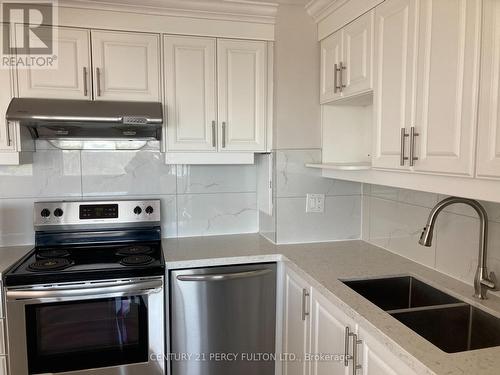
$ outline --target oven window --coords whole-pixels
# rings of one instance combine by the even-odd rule
[[[53,303],[26,306],[26,320],[28,361],[30,374],[53,372],[62,372],[128,364],[148,361],[148,319],[146,299],[141,295],[131,297],[124,297]]]

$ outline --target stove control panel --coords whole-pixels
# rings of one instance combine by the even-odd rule
[[[125,200],[121,201],[82,201],[60,202],[39,202],[35,203],[34,216],[34,221],[35,229],[43,229],[43,227],[68,226],[87,226],[91,224],[104,227],[108,224],[115,226],[120,225],[140,225],[140,223],[150,224],[155,222],[160,223],[161,219],[160,214],[160,200],[145,200],[141,201],[131,200]]]

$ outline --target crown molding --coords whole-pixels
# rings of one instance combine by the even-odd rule
[[[144,14],[206,19],[247,22],[254,23],[275,24],[278,4],[274,3],[259,2],[244,0],[142,0],[141,4],[137,6],[137,0],[58,0],[58,7],[84,9],[101,10]]]
[[[305,8],[307,12],[317,23],[336,11],[341,7],[346,4],[349,0],[312,0],[307,4],[306,4]]]

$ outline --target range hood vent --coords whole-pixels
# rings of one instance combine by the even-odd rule
[[[22,126],[27,127],[34,139],[58,140],[62,139],[71,140],[160,140],[163,120],[162,104],[158,102],[95,101],[28,98],[13,98],[8,108],[6,116],[8,121],[17,121]]]

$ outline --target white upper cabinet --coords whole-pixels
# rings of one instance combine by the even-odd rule
[[[373,11],[370,11],[352,22],[340,30],[321,41],[320,96],[320,100],[322,104],[334,101],[340,99],[352,97],[372,90],[373,34]]]
[[[72,28],[58,27],[57,34],[57,68],[53,69],[17,69],[18,78],[19,96],[24,97],[56,98],[67,99],[91,99],[91,65],[90,50],[89,46],[90,42],[90,31],[83,29],[76,29]]]
[[[402,152],[408,144],[405,127],[412,122],[412,102],[413,96],[412,83],[413,72],[414,30],[416,17],[414,0],[388,0],[376,8],[375,17],[375,52],[376,58],[374,72],[375,77],[374,96],[374,138],[372,163],[374,167],[385,168],[406,168],[407,162],[401,159],[407,154]]]
[[[373,43],[373,26],[374,12],[370,11],[346,26],[343,30],[343,47],[344,52],[343,61],[343,68],[345,67],[343,83],[346,87],[342,89],[342,94],[347,97],[363,93],[369,91],[373,88],[372,81]]]
[[[321,71],[320,84],[320,99],[321,103],[326,103],[341,98],[342,94],[341,93],[339,73],[340,65],[342,58],[342,53],[343,49],[342,44],[342,30],[331,35],[322,41],[321,42],[321,66],[320,73]]]
[[[96,31],[92,31],[92,46],[94,93],[95,100],[161,101],[160,58],[159,35],[143,33]]]
[[[477,152],[477,176],[483,178],[500,178],[500,3],[496,0],[485,0],[483,5],[484,13],[483,36],[481,76],[480,85],[481,85],[479,109],[478,147]]]
[[[168,149],[172,151],[206,150],[217,150],[217,123],[216,100],[216,40],[212,38],[184,37],[180,36],[164,36],[165,77],[167,128],[167,135]]]
[[[268,89],[267,70],[267,43],[262,41],[218,40],[217,56],[218,62],[217,70],[218,74],[218,99],[219,147],[221,151],[265,151],[266,147],[267,111],[267,93]]]
[[[284,315],[283,348],[283,353],[292,353],[301,358],[309,351],[310,303],[310,298],[311,289],[308,284],[294,273],[287,269],[285,275],[285,290],[284,295],[285,299],[284,304],[285,308]],[[291,360],[289,361],[284,361],[283,370],[283,375],[309,375],[309,364],[305,361]]]
[[[475,150],[480,53],[481,0],[421,0],[420,7],[418,34],[418,51],[416,85],[416,117],[414,126],[419,135],[416,139],[416,152],[415,171],[473,176]]]
[[[11,77],[12,71],[9,69],[0,69],[0,81],[5,85],[3,89],[0,90],[0,112],[4,114],[6,113],[8,107],[12,97],[12,82]],[[12,126],[10,126],[6,120],[5,115],[0,118],[0,152],[9,151],[15,151],[15,141]],[[0,164],[2,164],[1,157],[0,158]]]

